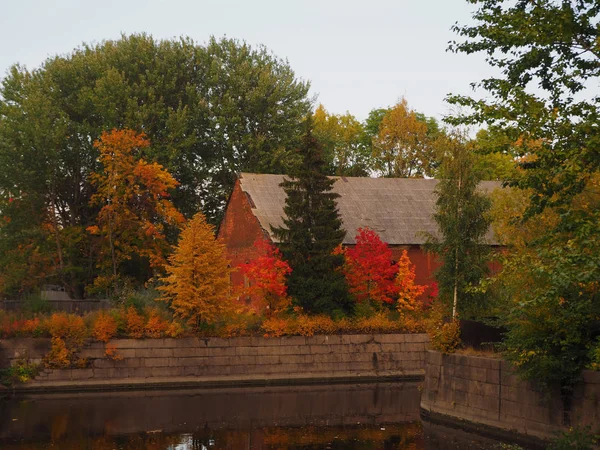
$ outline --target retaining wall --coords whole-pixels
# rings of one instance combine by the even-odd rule
[[[50,389],[71,390],[131,388],[135,385],[161,384],[165,385],[214,383],[227,384],[279,381],[284,384],[309,380],[335,381],[335,377],[345,379],[398,377],[402,378],[423,377],[428,337],[424,334],[377,334],[373,335],[349,335],[270,338],[254,337],[222,338],[144,339],[119,339],[109,342],[116,349],[119,360],[106,358],[104,343],[90,343],[78,355],[87,361],[87,366],[83,368],[44,371],[32,381],[17,387],[26,390],[46,390]],[[0,362],[9,365],[21,357],[38,363],[48,351],[50,344],[48,339],[15,339],[1,341],[0,346]]]
[[[555,432],[573,426],[585,426],[600,427],[600,372],[584,371],[583,382],[576,387],[569,410],[565,408],[559,392],[544,392],[532,383],[524,382],[518,379],[509,363],[498,359],[453,354],[447,355],[434,351],[428,351],[426,358],[426,373],[423,393],[421,399],[421,409],[425,414],[450,421],[454,419],[543,439],[555,437]]]

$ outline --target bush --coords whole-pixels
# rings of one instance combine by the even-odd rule
[[[158,310],[154,309],[150,311],[148,320],[145,327],[145,335],[150,338],[163,338],[167,332],[169,328],[169,322],[162,317],[161,316]]]
[[[103,311],[97,316],[92,329],[92,336],[97,340],[105,343],[117,335],[117,322],[114,317],[110,314]]]
[[[63,368],[70,367],[74,362],[76,358],[76,354],[82,347],[85,339],[88,335],[88,330],[82,317],[62,312],[64,313],[53,313],[47,320],[45,325],[52,338],[52,345],[51,350],[45,359],[46,365],[50,367],[56,367]]]
[[[569,430],[560,434],[556,439],[552,440],[547,450],[591,450],[600,445],[600,435],[592,433],[591,428],[588,426],[584,428],[572,428]]]
[[[29,381],[35,377],[40,371],[40,366],[37,364],[33,364],[24,359],[18,359],[13,366],[5,369],[0,369],[0,384],[7,386],[11,386],[17,382],[24,383]]]
[[[138,313],[135,307],[131,306],[126,309],[125,316],[125,331],[128,337],[136,339],[144,337],[146,322],[145,317]]]
[[[461,345],[460,334],[460,326],[458,320],[454,320],[444,323],[439,323],[435,326],[431,327],[428,331],[430,337],[431,345],[434,349],[446,353],[452,353]]]

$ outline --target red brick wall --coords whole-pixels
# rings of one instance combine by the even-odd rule
[[[258,253],[254,246],[255,240],[264,239],[266,235],[257,219],[252,212],[250,202],[247,197],[247,194],[242,191],[239,180],[237,180],[227,206],[224,218],[219,228],[218,237],[225,243],[227,250],[227,257],[231,262],[231,267],[237,267],[257,257]],[[232,283],[235,285],[243,285],[243,275],[237,271],[232,274]]]

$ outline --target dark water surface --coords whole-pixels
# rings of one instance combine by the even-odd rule
[[[382,383],[375,384],[299,386],[171,391],[154,391],[98,394],[38,395],[20,399],[0,400],[0,448],[4,450],[29,449],[149,450],[270,449],[348,449],[352,450],[381,449],[496,449],[498,443],[489,439],[419,421],[419,383]]]

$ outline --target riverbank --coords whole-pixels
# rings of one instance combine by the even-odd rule
[[[30,382],[13,385],[11,393],[109,391],[139,389],[174,389],[178,388],[277,385],[415,380],[422,380],[425,372],[425,358],[428,339],[427,334],[364,334],[366,335],[304,336],[269,338],[262,337],[155,339],[114,339],[107,344],[116,352],[111,359],[105,355],[105,343],[89,342],[79,354],[84,367],[65,369],[45,369]],[[49,339],[11,339],[0,342],[0,363],[7,367],[22,359],[39,363],[50,350]]]
[[[600,371],[584,371],[582,382],[576,386],[570,402],[564,402],[558,391],[545,392],[533,383],[521,381],[507,362],[492,358],[454,354],[445,354],[429,350],[426,356],[426,374],[421,400],[421,410],[424,416],[432,420],[500,436],[519,435],[526,438],[547,439],[555,437],[557,432],[574,427],[597,427],[600,422]]]

